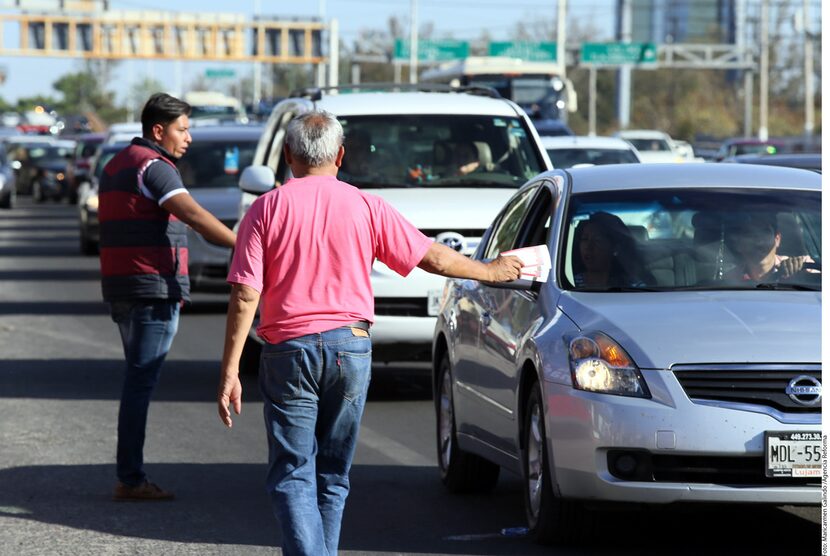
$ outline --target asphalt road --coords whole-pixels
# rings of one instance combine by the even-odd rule
[[[231,431],[224,429],[216,415],[214,399],[224,327],[225,297],[220,294],[201,294],[185,312],[150,411],[145,457],[151,478],[178,495],[173,503],[112,503],[116,425],[122,358],[117,332],[100,297],[97,258],[79,255],[76,212],[66,205],[35,205],[20,197],[20,209],[0,212],[0,541],[0,554],[237,554],[278,554],[279,534],[263,489],[266,449],[256,379],[244,379],[244,408]],[[418,369],[375,368],[352,476],[352,490],[344,517],[341,554],[498,555],[775,554],[819,554],[819,509],[692,506],[627,510],[599,515],[597,534],[579,547],[541,548],[513,529],[524,525],[520,479],[505,472],[494,493],[480,496],[452,496],[442,489],[434,463],[434,419],[427,379],[417,377]]]

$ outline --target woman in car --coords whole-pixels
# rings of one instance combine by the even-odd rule
[[[605,212],[595,212],[577,225],[575,232],[573,258],[574,285],[578,288],[635,287],[644,287],[655,283],[654,277],[646,269],[636,248],[635,241],[628,228],[618,216]]]

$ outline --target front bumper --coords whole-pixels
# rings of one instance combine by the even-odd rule
[[[650,503],[697,502],[731,502],[777,504],[819,504],[821,500],[820,480],[768,480],[764,478],[764,432],[769,431],[821,431],[820,414],[800,415],[780,414],[757,407],[752,411],[694,403],[686,395],[673,373],[666,371],[642,371],[654,399],[630,398],[577,391],[567,385],[546,381],[543,385],[547,411],[548,450],[552,460],[552,479],[562,497],[587,500]],[[648,480],[628,480],[619,478],[609,467],[609,452],[618,450],[645,455],[644,459],[675,467],[655,474]],[[737,479],[721,467],[724,462],[736,462],[738,467],[748,467],[761,476],[745,480]]]
[[[188,269],[191,285],[194,289],[215,290],[228,290],[227,277],[231,252],[229,248],[214,245],[205,240],[202,236],[188,228]]]

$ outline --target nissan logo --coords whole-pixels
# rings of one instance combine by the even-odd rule
[[[801,375],[792,379],[786,387],[785,392],[792,400],[798,404],[805,406],[814,406],[820,403],[821,400],[822,386],[820,381],[813,377],[805,375]]]
[[[437,235],[435,241],[444,245],[458,252],[462,252],[466,246],[465,237],[456,232],[444,232]]]

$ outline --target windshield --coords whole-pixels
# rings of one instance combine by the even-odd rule
[[[227,119],[231,120],[240,115],[238,110],[234,107],[230,106],[218,106],[206,105],[204,106],[192,106],[191,109],[190,119],[203,119],[210,118]]]
[[[189,189],[200,188],[237,188],[238,176],[244,168],[251,165],[258,139],[252,138],[238,141],[228,140],[213,141],[197,140],[192,143],[185,154],[177,164],[185,186]]]
[[[638,139],[625,137],[625,139],[635,147],[639,151],[672,151],[667,141],[660,139]]]
[[[821,270],[821,200],[819,192],[799,190],[723,189],[612,190],[572,196],[561,252],[560,271],[567,289],[598,291],[714,289],[799,289],[820,290]]]
[[[521,106],[532,119],[558,119],[560,115],[560,110],[564,105],[560,103],[563,87],[559,78],[546,76],[530,76],[516,77],[504,75],[477,75],[468,77],[468,83],[472,85],[486,86],[494,88],[503,97],[512,100]],[[559,83],[559,88],[555,87],[553,83]]]
[[[345,135],[345,154],[338,178],[360,188],[415,187],[461,187],[465,188],[498,187],[516,188],[545,169],[528,132],[519,118],[451,115],[420,116],[381,116],[345,117],[340,119]]]
[[[737,144],[735,147],[735,155],[750,154],[776,154],[778,150],[776,146],[768,144]]]
[[[574,148],[572,149],[548,149],[547,152],[555,168],[568,168],[578,164],[604,165],[611,164],[635,163],[640,162],[631,150]]]

